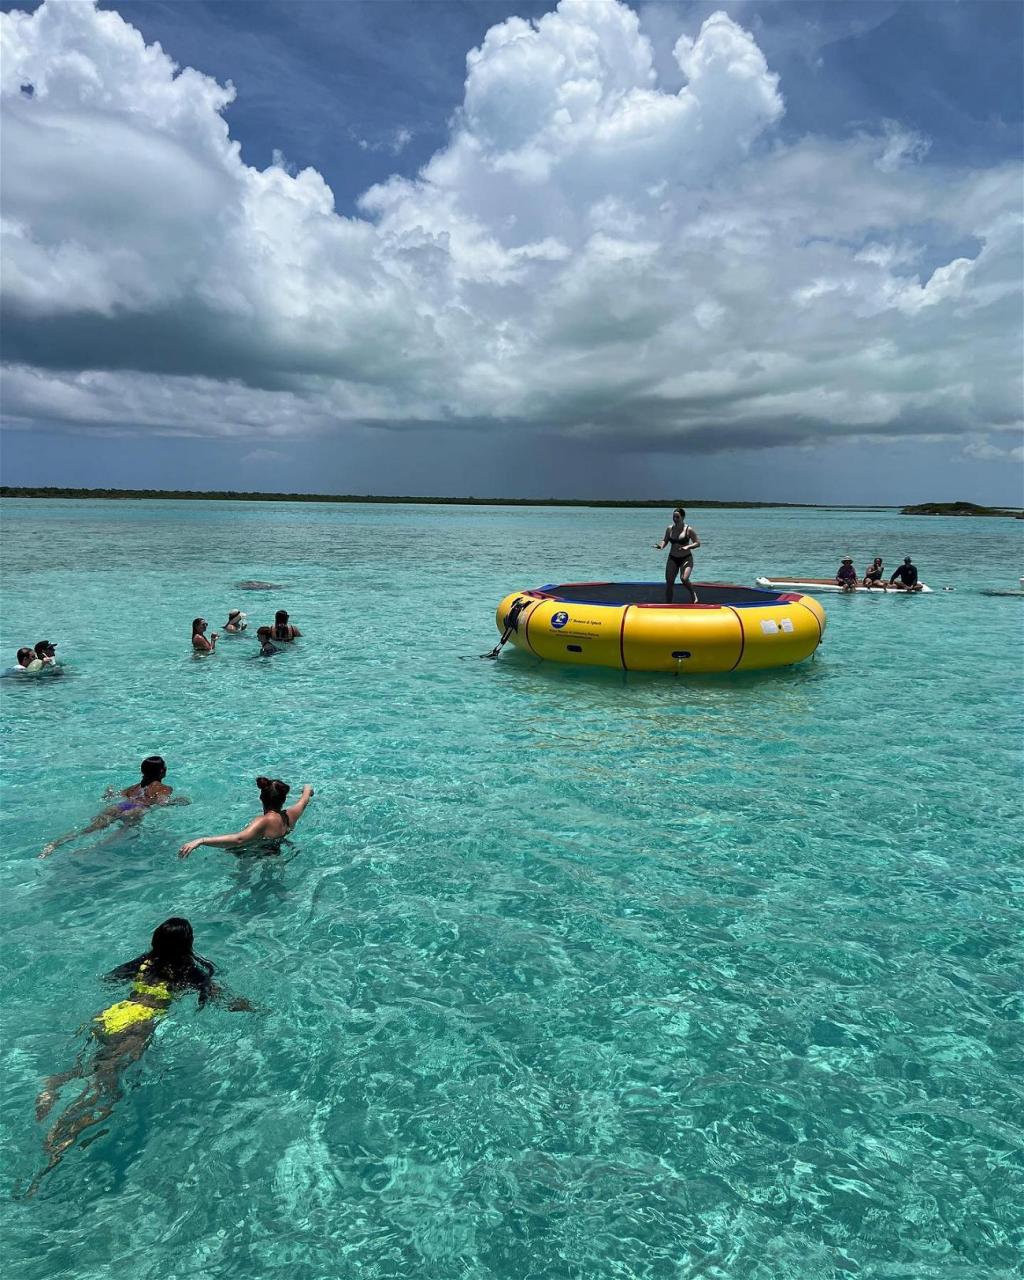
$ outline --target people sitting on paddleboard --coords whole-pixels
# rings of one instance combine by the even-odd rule
[[[690,593],[692,603],[697,603],[697,595],[690,582],[693,565],[692,551],[702,545],[696,531],[685,521],[685,510],[680,507],[672,511],[672,524],[667,528],[661,541],[654,545],[655,549],[670,548],[665,571],[665,603],[673,603],[676,575]]]
[[[118,822],[124,826],[139,822],[148,808],[161,805],[191,803],[183,796],[172,800],[173,788],[164,784],[167,768],[162,756],[149,756],[141,762],[141,781],[118,792],[109,787],[105,797],[117,800],[97,815],[83,828],[73,830],[48,843],[39,855],[42,859],[48,857],[60,846],[84,835],[108,828]]]
[[[84,1048],[71,1068],[47,1079],[36,1100],[36,1119],[43,1120],[55,1105],[61,1089],[74,1079],[84,1081],[82,1090],[52,1125],[43,1145],[48,1162],[31,1183],[27,1194],[33,1195],[44,1176],[56,1167],[85,1130],[106,1120],[123,1091],[122,1072],[142,1057],[158,1024],[165,1018],[176,998],[195,990],[200,1008],[214,1001],[235,1012],[253,1011],[254,1006],[244,997],[233,997],[213,980],[215,966],[193,950],[193,928],[186,918],[173,917],[160,924],[152,935],[150,950],[106,974],[105,981],[131,983],[130,994],[96,1014],[90,1023],[90,1042],[96,1050],[90,1057]]]
[[[882,556],[876,556],[870,566],[866,569],[862,584],[865,588],[879,588],[886,589],[887,585],[884,580],[884,564]]]
[[[247,626],[247,619],[245,613],[235,607],[228,611],[228,618],[223,628],[225,633],[236,634],[240,633],[246,630]]]
[[[922,587],[918,579],[918,571],[910,556],[905,556],[902,564],[896,570],[890,578],[889,582],[895,589],[916,592],[921,591]]]
[[[260,626],[257,631],[257,638],[260,643],[260,652],[258,656],[271,656],[282,651],[272,641],[272,628],[269,626]]]
[[[836,582],[844,592],[851,592],[856,590],[858,581],[852,557],[847,556],[842,559],[842,563],[836,575]]]
[[[250,822],[239,832],[220,836],[204,837],[187,842],[179,848],[179,857],[186,858],[199,846],[223,847],[236,851],[242,846],[253,844],[265,844],[267,853],[277,853],[282,839],[287,836],[304,811],[315,791],[307,784],[303,786],[299,801],[285,809],[285,801],[290,788],[284,781],[262,777],[256,778],[264,813]]]
[[[200,617],[193,620],[192,629],[192,647],[196,652],[209,653],[214,651],[220,634],[215,632],[207,638],[206,633],[209,623],[204,618]]]
[[[289,623],[289,613],[282,609],[276,612],[272,638],[279,642],[290,642],[302,636],[300,629]]]

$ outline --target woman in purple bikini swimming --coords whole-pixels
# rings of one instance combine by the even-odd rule
[[[189,804],[188,799],[183,797],[172,798],[173,789],[164,783],[167,770],[165,762],[161,756],[149,756],[141,762],[141,781],[118,792],[111,787],[106,794],[108,798],[117,797],[115,802],[93,818],[85,827],[66,833],[47,844],[39,856],[47,857],[60,846],[84,835],[108,828],[119,822],[122,826],[139,822],[146,810],[154,806],[170,804]]]

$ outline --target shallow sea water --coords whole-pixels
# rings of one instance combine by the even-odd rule
[[[1022,1037],[1021,676],[1023,601],[982,595],[980,588],[1013,588],[1024,569],[1024,525],[1010,520],[911,518],[885,512],[691,510],[702,539],[697,578],[750,583],[758,572],[829,573],[838,554],[914,556],[926,581],[958,589],[924,598],[826,598],[830,629],[816,659],[784,672],[684,679],[546,666],[509,648],[496,664],[475,659],[496,641],[492,609],[508,590],[575,578],[659,578],[660,511],[4,500],[3,662],[43,634],[60,642],[64,677],[2,680],[3,1249],[20,1280],[403,1277],[431,1280],[818,1280],[978,1280],[1020,1275],[1024,1194]],[[178,1001],[126,1082],[114,1114],[26,1199],[20,1194],[43,1161],[33,1101],[44,1077],[71,1064],[92,1014],[121,995],[99,977],[145,948],[156,923],[183,913],[229,988],[259,1003],[254,1014]],[[188,837],[233,829],[257,812],[256,774],[315,784],[317,794],[283,858],[239,859],[210,848],[181,863],[175,849]],[[40,862],[42,844],[97,812],[104,787],[134,782],[140,758],[156,751],[190,806],[149,813],[141,827],[93,849],[88,838]],[[191,656],[188,623],[200,612],[219,628],[231,604],[247,609],[252,626],[283,605],[306,635],[293,650],[260,662],[253,639],[224,637],[214,658]],[[287,584],[268,596],[235,589],[247,577]]]

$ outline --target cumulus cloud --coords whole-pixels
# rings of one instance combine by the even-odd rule
[[[1024,445],[1008,445],[1003,447],[993,444],[987,436],[980,436],[969,439],[963,448],[962,452],[965,457],[987,461],[1001,461],[1006,460],[1018,462],[1024,462]]]
[[[265,171],[246,165],[223,117],[235,90],[174,61],[117,15],[85,0],[49,0],[33,13],[0,14],[4,124],[2,241],[6,376],[4,409],[15,424],[47,419],[95,430],[119,423],[169,432],[283,438],[368,425],[542,428],[620,448],[662,449],[681,439],[705,451],[855,435],[999,435],[1019,420],[1020,167],[957,171],[927,160],[927,141],[888,120],[850,140],[809,137],[786,146],[772,132],[784,111],[784,91],[751,34],[721,12],[674,40],[680,89],[659,88],[654,49],[626,5],[567,0],[533,23],[511,16],[468,53],[465,89],[446,144],[414,178],[396,176],[364,193],[355,216],[338,213],[330,189],[316,170],[295,171],[279,154]]]
[[[412,141],[413,133],[409,128],[402,126],[391,131],[386,137],[373,141],[366,138],[356,137],[355,140],[359,148],[364,151],[377,152],[386,151],[393,155],[399,155],[408,145]]]

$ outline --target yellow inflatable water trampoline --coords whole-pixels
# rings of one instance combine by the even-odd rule
[[[826,615],[817,600],[807,595],[722,584],[693,583],[699,602],[664,603],[664,583],[575,583],[548,586],[507,595],[497,607],[496,622],[504,640],[542,659],[626,670],[713,673],[775,668],[795,664],[811,656],[820,644],[826,625]]]

